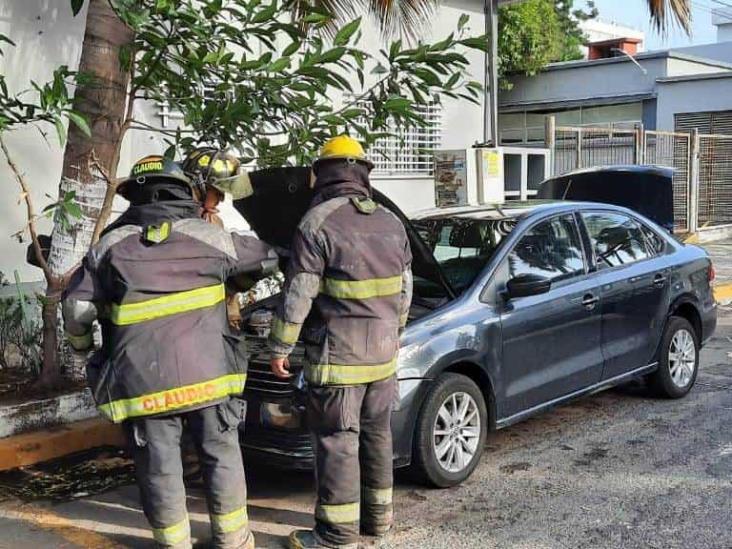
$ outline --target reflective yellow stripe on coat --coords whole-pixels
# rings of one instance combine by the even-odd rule
[[[271,336],[277,340],[285,344],[293,344],[297,342],[300,332],[302,328],[302,324],[299,324],[286,322],[277,316],[274,316],[272,321],[271,330]]]
[[[246,379],[246,374],[229,374],[211,380],[127,399],[116,400],[99,406],[99,411],[106,417],[117,423],[131,418],[158,414],[190,406],[220,399],[228,396],[241,394],[244,390]]]
[[[396,373],[397,359],[395,358],[389,362],[383,364],[365,365],[342,365],[334,364],[306,365],[305,372],[305,376],[308,382],[316,386],[331,385],[354,385],[370,383],[385,379]]]
[[[398,275],[393,277],[369,279],[363,280],[342,280],[330,278],[323,279],[321,286],[321,292],[329,296],[342,299],[367,299],[377,297],[384,297],[399,294],[402,288],[402,275]]]
[[[175,293],[136,303],[112,304],[110,316],[111,323],[121,326],[134,324],[172,315],[210,307],[216,305],[225,299],[225,288],[223,284],[215,285],[182,292]]]

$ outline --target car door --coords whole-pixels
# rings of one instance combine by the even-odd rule
[[[623,213],[607,211],[582,212],[582,217],[593,254],[593,262],[600,281],[601,314],[602,318],[602,346],[605,363],[602,379],[610,379],[646,365],[652,361],[666,317],[669,305],[670,271],[667,266],[662,249],[654,248],[654,244],[648,241],[646,234],[653,234],[652,230],[633,217]]]
[[[505,298],[499,307],[502,332],[502,372],[507,416],[513,415],[599,382],[603,363],[600,332],[600,300],[595,278],[589,271],[581,240],[578,223],[574,215],[568,214],[541,221],[526,231],[505,259],[500,271],[506,280],[527,275],[537,275],[551,279],[551,289],[546,293],[527,297]]]

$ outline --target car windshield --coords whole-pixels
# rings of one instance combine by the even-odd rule
[[[468,219],[455,217],[453,218],[425,219],[413,221],[414,226],[430,249],[452,287],[460,293],[470,286],[496,251],[501,241],[512,231],[516,224],[516,218],[488,219]],[[415,294],[425,296],[437,295],[441,290],[437,285],[421,277],[415,276]]]

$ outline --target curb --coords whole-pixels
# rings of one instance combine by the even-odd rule
[[[53,397],[10,404],[0,405],[0,443],[2,438],[13,436],[39,429],[47,429],[56,425],[63,425],[90,419],[99,418],[93,398],[89,390],[85,390],[65,394]]]
[[[714,296],[717,303],[723,305],[729,304],[732,300],[732,282],[726,282],[724,283],[715,285],[713,289]]]
[[[0,471],[26,466],[68,455],[77,452],[103,446],[126,446],[125,437],[121,426],[112,424],[105,420],[97,418],[68,424],[49,429],[20,434],[0,439]]]

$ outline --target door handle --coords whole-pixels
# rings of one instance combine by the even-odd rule
[[[660,273],[659,273],[654,276],[653,281],[653,285],[657,287],[661,287],[665,285],[667,278],[666,276]]]
[[[599,297],[592,294],[586,294],[583,298],[581,303],[586,309],[590,310],[594,309],[597,304],[600,300]]]

